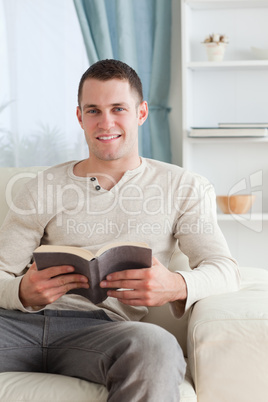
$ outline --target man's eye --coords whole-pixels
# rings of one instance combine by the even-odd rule
[[[124,110],[122,107],[119,107],[115,108],[116,113],[117,112],[120,112]]]
[[[87,110],[87,113],[90,114],[96,114],[97,112],[98,111],[94,109],[91,109]]]

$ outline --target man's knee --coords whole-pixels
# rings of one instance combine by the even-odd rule
[[[179,401],[179,386],[183,380],[185,369],[185,363],[181,349],[175,337],[167,331],[157,325],[137,322],[133,323],[125,323],[121,326],[122,332],[117,349],[118,356],[111,366],[108,373],[106,387],[113,393],[114,399],[110,400],[119,400],[119,395],[122,399],[122,390],[126,390],[128,400],[140,400],[161,401],[166,400]]]
[[[178,364],[178,360],[183,367],[184,363],[184,359],[182,351],[175,337],[170,333],[164,329],[157,325],[146,323],[134,323],[133,328],[132,334],[129,339],[136,350],[136,353],[143,359],[149,359],[152,363],[157,364],[161,361],[161,365],[166,364],[172,365],[175,360]]]

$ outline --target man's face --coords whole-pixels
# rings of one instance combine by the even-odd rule
[[[106,161],[121,159],[138,158],[138,126],[143,124],[147,117],[148,113],[148,109],[146,101],[139,104],[138,96],[126,80],[113,79],[106,81],[102,81],[95,79],[89,79],[84,82],[80,105],[77,109],[77,116],[82,129],[84,130],[90,153],[90,158]]]

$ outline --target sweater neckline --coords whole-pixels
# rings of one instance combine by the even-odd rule
[[[74,161],[73,160],[70,164],[68,168],[68,175],[71,179],[82,182],[90,183],[92,184],[92,188],[98,188],[99,192],[112,192],[114,188],[116,188],[122,184],[128,179],[137,175],[144,171],[144,170],[146,166],[146,159],[142,157],[140,157],[141,162],[140,165],[136,168],[131,170],[127,170],[123,175],[119,181],[109,190],[104,189],[100,187],[97,178],[91,175],[84,177],[86,176],[76,176],[74,173],[74,166],[81,161],[78,160]]]

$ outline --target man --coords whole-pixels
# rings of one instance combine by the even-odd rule
[[[79,84],[77,115],[80,124],[85,134],[89,150],[89,158],[81,161],[70,162],[48,169],[36,179],[30,181],[15,202],[16,207],[11,209],[2,227],[0,235],[1,252],[0,298],[2,310],[0,316],[0,371],[42,371],[78,377],[106,385],[109,392],[109,401],[179,401],[179,385],[183,380],[185,365],[181,350],[173,336],[156,326],[138,322],[147,312],[146,306],[157,306],[170,303],[175,316],[180,317],[196,301],[211,294],[237,290],[239,279],[237,266],[216,223],[215,196],[211,185],[203,178],[175,166],[139,157],[138,149],[138,127],[144,123],[148,115],[148,105],[143,99],[141,82],[135,71],[124,63],[114,60],[96,62],[83,75]],[[152,248],[154,256],[151,268],[115,272],[100,283],[100,287],[112,289],[107,291],[108,299],[96,306],[84,298],[67,292],[73,289],[90,287],[87,278],[74,273],[73,266],[56,266],[38,272],[35,263],[31,263],[33,251],[40,244],[74,245],[87,248],[95,252],[105,243],[128,241],[146,241]],[[177,244],[189,258],[193,272],[171,272],[166,268]],[[20,334],[13,330],[19,326]]]

